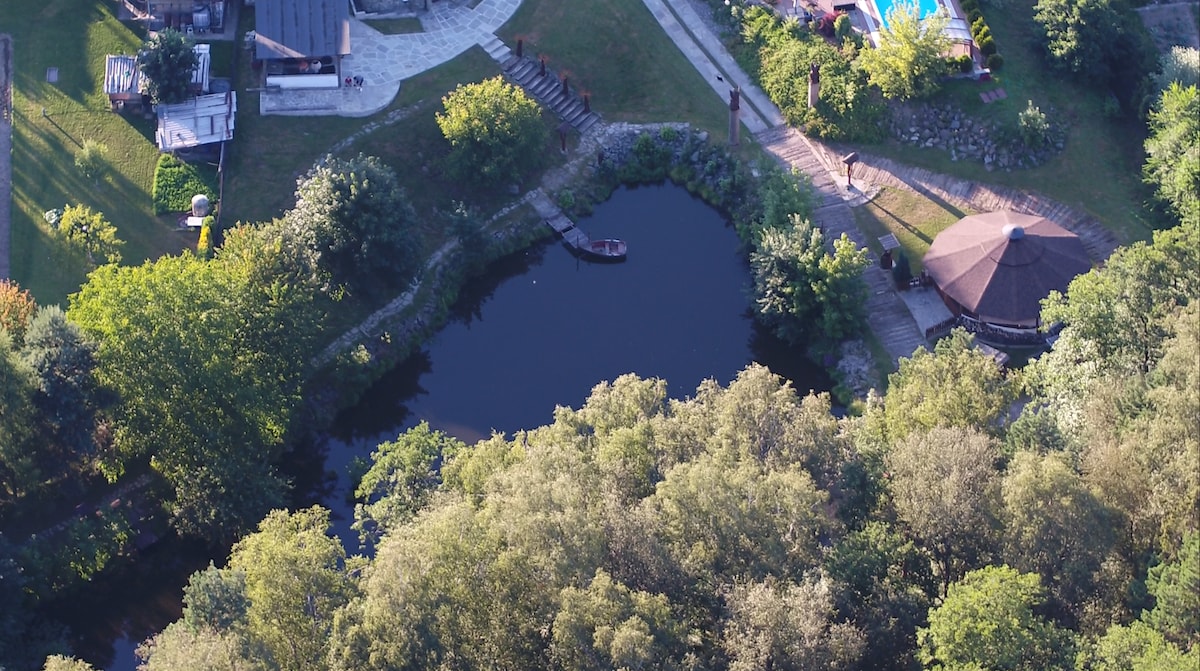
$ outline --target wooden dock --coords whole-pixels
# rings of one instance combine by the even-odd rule
[[[590,236],[576,226],[571,220],[561,213],[545,219],[546,224],[550,226],[556,233],[560,234],[565,242],[576,250],[585,250],[590,243]]]

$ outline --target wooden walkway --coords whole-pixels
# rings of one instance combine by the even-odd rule
[[[796,129],[780,126],[755,135],[761,146],[786,166],[797,168],[809,176],[818,195],[818,199],[811,221],[823,230],[830,245],[844,233],[859,247],[867,246],[867,239],[856,226],[853,214],[824,159]],[[928,344],[907,306],[895,291],[890,273],[881,269],[878,264],[872,264],[862,274],[868,289],[867,303],[865,309],[868,325],[892,358],[893,366],[901,357],[910,357],[916,349]]]
[[[591,241],[587,233],[578,228],[565,214],[559,212],[555,215],[545,219],[545,223],[551,227],[554,231],[562,236],[562,238],[568,245],[577,250],[582,250],[589,246]]]

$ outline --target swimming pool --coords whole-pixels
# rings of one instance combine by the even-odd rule
[[[894,6],[900,4],[904,0],[869,0],[874,2],[880,20],[883,26],[887,27],[887,16]],[[924,18],[937,12],[942,5],[937,0],[916,0],[920,11],[920,16]]]

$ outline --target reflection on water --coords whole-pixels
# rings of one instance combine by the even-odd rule
[[[595,384],[629,372],[668,380],[670,397],[687,398],[706,377],[725,384],[753,360],[791,379],[798,390],[828,390],[832,384],[824,372],[756,326],[750,312],[750,275],[736,235],[717,212],[677,186],[671,184],[620,190],[578,226],[596,238],[622,238],[628,242],[628,259],[622,263],[590,263],[575,257],[560,242],[548,242],[498,261],[485,276],[465,286],[445,328],[366,392],[357,405],[344,411],[322,444],[297,451],[291,464],[297,491],[307,503],[320,503],[333,511],[336,530],[351,552],[358,551],[358,537],[348,528],[352,517],[347,470],[354,458],[368,458],[374,447],[422,421],[470,443],[498,431],[507,433],[551,423],[556,404],[580,407]],[[139,576],[129,577],[124,591],[99,599],[79,624],[106,617],[118,627],[96,622],[80,655],[109,671],[132,671],[131,644],[179,617],[181,588],[191,572],[226,557],[198,549],[180,560],[172,581],[135,590]],[[135,627],[124,621],[130,612],[146,615]]]

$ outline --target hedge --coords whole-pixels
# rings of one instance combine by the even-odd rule
[[[182,212],[190,210],[192,197],[197,194],[206,194],[214,204],[218,198],[216,169],[208,164],[195,165],[186,163],[171,154],[161,154],[155,170],[153,188],[154,209],[156,214],[163,214],[171,212]]]

